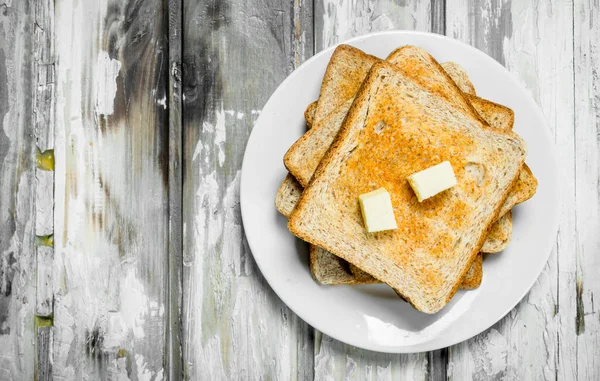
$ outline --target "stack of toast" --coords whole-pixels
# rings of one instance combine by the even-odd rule
[[[426,50],[413,46],[401,46],[383,60],[348,45],[339,45],[333,54],[326,70],[318,100],[307,107],[305,117],[309,129],[285,154],[284,163],[289,172],[277,193],[276,208],[289,219],[288,227],[292,233],[310,244],[310,271],[317,282],[327,285],[386,283],[417,309],[426,313],[435,313],[447,304],[458,288],[475,289],[481,284],[483,274],[482,253],[499,253],[509,244],[512,232],[512,207],[532,197],[537,189],[537,181],[525,163],[526,148],[522,139],[512,131],[515,116],[511,109],[479,97],[465,70],[454,62],[438,63]],[[366,232],[357,196],[382,188],[389,192],[398,229],[375,233]],[[420,203],[406,177],[443,161],[449,161],[454,169],[458,185]]]

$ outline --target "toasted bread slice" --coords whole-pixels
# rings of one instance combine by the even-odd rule
[[[310,245],[310,268],[313,278],[319,283],[325,285],[349,285],[372,284],[377,284],[381,282],[364,271],[331,253],[314,245]],[[460,289],[471,290],[477,288],[481,283],[483,276],[483,257],[480,253],[473,262],[467,273],[462,280],[460,284]],[[321,258],[317,261],[313,261],[312,258]]]
[[[492,226],[489,231],[484,244],[481,249],[482,252],[487,253],[496,253],[500,252],[506,248],[510,241],[512,233],[512,215],[511,211],[509,211],[501,216]]]
[[[288,173],[282,184],[279,189],[276,196],[276,208],[280,213],[286,217],[289,217],[296,206],[299,200],[301,195],[304,188],[300,185],[292,175]]]
[[[360,284],[362,279],[367,283],[374,283],[375,279],[350,264],[350,271],[355,275],[354,279],[349,279],[348,264],[324,250],[313,249],[311,244],[310,257],[310,265],[314,278],[322,284]],[[514,122],[514,113],[508,108],[480,98],[473,96],[469,98],[476,111],[491,125],[501,130],[511,130]],[[287,218],[295,206],[301,193],[302,187],[293,176],[288,175],[281,186],[277,196],[277,208]],[[489,233],[493,238],[483,246],[488,252],[498,252],[504,249],[509,243],[512,230],[512,218],[506,215],[493,225]],[[449,74],[462,90],[474,93],[474,89],[462,67],[451,62],[441,64],[444,68],[448,67],[452,70]],[[472,288],[482,277],[482,267],[480,261],[475,261],[463,282],[468,288]],[[309,105],[304,114],[308,125],[311,126],[315,117],[316,101]],[[328,271],[315,271],[321,266]]]
[[[312,125],[315,117],[317,104],[317,101],[316,101],[309,104],[304,113],[304,115],[308,129],[312,128]]]
[[[441,64],[441,65],[447,73],[457,85],[461,91],[465,94],[476,95],[476,91],[474,86],[470,80],[468,74],[464,68],[458,64],[454,62],[446,62]]]
[[[450,300],[483,244],[486,235],[520,170],[526,155],[524,143],[518,136],[485,128],[479,117],[464,109],[456,109],[449,97],[443,98],[424,89],[395,66],[383,62],[375,65],[365,81],[333,145],[321,163],[310,186],[305,189],[297,206],[291,214],[288,225],[293,234],[344,259],[391,286],[417,309],[427,313],[435,313]],[[399,229],[369,235],[364,229],[356,197],[381,186],[391,194]],[[452,162],[459,185],[420,204],[407,183],[406,176],[444,160]],[[465,167],[475,164],[486,168],[482,179],[473,177]]]
[[[355,95],[373,64],[381,60],[377,57],[369,55],[358,49],[348,45],[342,44],[337,47],[333,53],[324,75],[314,117],[314,121],[321,121],[349,99]],[[357,81],[360,77],[361,81]]]
[[[510,108],[473,95],[467,95],[465,96],[477,112],[490,126],[501,131],[507,131],[512,130],[514,123],[514,113]]]
[[[483,258],[482,254],[478,254],[472,264],[467,273],[464,277],[460,285],[460,288],[469,290],[478,288],[481,284],[483,275]]]
[[[313,249],[315,245],[310,245],[310,267],[314,277],[319,283],[328,285],[345,284],[379,283],[376,279],[353,265],[349,265],[343,260],[322,249]],[[510,131],[514,124],[514,112],[509,108],[469,94],[468,99],[476,110],[488,124],[502,131]],[[483,252],[496,253],[504,250],[510,241],[512,230],[512,217],[509,211],[492,225],[482,249]],[[441,65],[464,93],[475,94],[475,90],[466,73],[462,67],[452,62],[446,62]],[[483,274],[482,257],[480,253],[461,283],[461,289],[472,289],[478,287],[481,282]],[[308,124],[313,122],[316,102],[312,102],[304,113]],[[295,190],[302,187],[292,176],[288,176],[293,184],[281,189],[285,189],[293,186]],[[288,200],[289,205],[295,205],[297,201]],[[328,271],[317,271],[320,267]],[[299,198],[301,191],[294,194]],[[352,277],[348,273],[348,267],[350,270]],[[283,212],[286,217],[290,215]],[[289,210],[290,214],[293,207]]]
[[[310,245],[310,267],[314,277],[319,283],[328,285],[345,284],[365,284],[378,283],[376,279],[353,265],[348,265],[345,261],[322,249],[313,250],[314,245]],[[511,131],[514,121],[514,113],[510,109],[492,102],[473,97],[472,104],[477,111],[489,124],[502,131]],[[481,251],[487,253],[499,253],[508,246],[512,232],[512,215],[510,211],[500,217],[491,227]],[[472,289],[478,287],[481,282],[483,274],[482,259],[481,253],[474,262],[461,283],[460,289]],[[288,200],[288,204],[292,206],[287,213],[281,212],[288,218],[301,196],[302,187],[290,174],[288,176],[293,184],[281,189],[286,189],[291,186],[298,191],[292,196],[296,200]],[[325,271],[317,271],[320,267],[328,269]],[[353,279],[348,273],[348,266],[350,270]]]
[[[518,179],[515,183],[508,197],[502,207],[500,213],[503,214],[507,213],[513,206],[526,201],[534,195],[537,189],[538,183],[537,179],[534,176],[530,169],[527,165],[524,164]]]
[[[334,255],[314,245],[310,245],[309,251],[311,260],[310,263],[310,270],[313,277],[318,283],[325,285],[343,285],[364,284],[381,283],[366,272],[362,272],[355,274],[351,271],[349,263],[341,258]],[[313,260],[313,258],[319,258],[319,260]]]
[[[474,96],[467,97],[475,109],[491,126],[502,130],[511,129],[514,122],[514,113],[508,108]],[[509,242],[512,229],[512,219],[506,214],[490,231],[492,238],[483,246],[487,252],[497,252],[503,250]],[[292,176],[288,176],[282,185],[278,194],[278,209],[288,217],[299,197],[301,186]],[[476,92],[463,68],[454,63],[448,62],[441,65],[464,93],[472,94]],[[334,94],[339,97],[351,96],[356,86],[343,86],[335,85],[336,78],[329,78],[326,83],[333,86],[338,90],[334,92],[325,92],[325,94]],[[343,53],[344,58],[351,61],[353,66],[357,66],[364,56],[359,50],[349,47],[343,47]],[[328,252],[320,256],[320,251],[312,250],[311,261],[312,268],[317,268],[321,262],[328,268],[333,268],[326,263],[331,260],[331,256]],[[332,270],[326,273],[333,278],[322,282],[326,284],[335,284],[335,279],[341,279],[344,284],[347,266],[339,268],[339,277]],[[316,110],[314,101],[305,112],[308,126],[312,125]],[[295,200],[287,200],[287,203],[280,201],[281,193],[297,199]],[[343,69],[336,68],[335,54],[330,66],[335,67],[328,72],[338,72]],[[365,62],[368,67],[374,60],[370,59]],[[325,105],[336,105],[331,101],[325,101]],[[281,204],[288,207],[286,211],[280,209]],[[371,282],[367,273],[363,278]],[[334,132],[328,136],[333,139]],[[333,264],[341,262],[336,259]],[[473,274],[477,271],[470,271],[469,274]],[[469,279],[465,279],[465,283],[469,283]],[[536,187],[530,187],[534,192]],[[328,87],[324,84],[323,88]]]

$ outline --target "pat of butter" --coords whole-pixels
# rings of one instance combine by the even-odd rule
[[[409,183],[413,189],[417,197],[419,202],[434,196],[443,191],[455,186],[457,183],[453,169],[449,161],[445,161],[441,163],[416,173],[408,177]]]
[[[383,187],[377,190],[369,193],[360,195],[359,200],[364,223],[368,232],[377,232],[386,230],[397,229],[397,226],[393,211],[390,195]]]

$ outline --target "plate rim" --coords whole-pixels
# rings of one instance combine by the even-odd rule
[[[452,346],[475,337],[490,328],[501,320],[521,302],[537,281],[548,261],[557,238],[560,219],[559,206],[553,208],[552,221],[550,222],[552,239],[548,239],[542,248],[543,261],[539,261],[538,268],[531,272],[536,274],[515,300],[507,303],[508,307],[490,324],[479,329],[465,335],[457,335],[455,339],[450,339],[440,345],[433,340],[423,344],[423,349],[418,351],[412,350],[405,350],[406,346],[390,346],[368,345],[350,340],[327,331],[320,324],[309,317],[293,308],[273,285],[273,279],[263,271],[260,258],[254,254],[252,239],[247,234],[244,227],[244,235],[257,265],[269,286],[281,301],[294,313],[310,326],[331,337],[346,344],[371,351],[383,353],[422,353]],[[543,134],[550,143],[554,142],[547,120],[540,107],[532,96],[530,91],[519,81],[515,74],[509,71],[502,65],[484,52],[462,41],[440,34],[419,31],[401,30],[390,30],[359,35],[340,42],[321,51],[310,58],[288,75],[277,87],[263,106],[263,110],[292,79],[321,57],[330,53],[341,44],[351,44],[366,39],[389,35],[406,36],[423,36],[453,43],[458,43],[475,55],[484,56],[493,65],[508,73],[512,86],[516,87],[525,94],[535,106],[532,111],[543,124]],[[242,221],[245,228],[248,218],[245,197],[243,190],[248,182],[247,158],[248,154],[247,147],[253,142],[254,132],[254,127],[260,122],[260,114],[253,126],[252,130],[246,144],[241,168],[240,183],[240,206]],[[552,168],[559,169],[556,144],[548,144],[545,148],[548,152],[552,162]],[[561,175],[556,175],[554,181],[557,201],[560,200],[562,191],[559,179]]]

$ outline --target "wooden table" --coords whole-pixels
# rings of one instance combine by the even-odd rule
[[[434,0],[430,1],[305,0],[0,0],[0,301],[0,380],[162,380],[443,380],[600,380],[600,314],[593,298],[600,293],[600,5],[589,1],[524,2],[513,0]],[[266,99],[287,75],[316,52],[352,36],[387,29],[409,29],[442,33],[473,45],[497,59],[529,89],[546,116],[556,141],[562,181],[559,237],[544,272],[522,302],[500,322],[469,341],[431,353],[393,355],[368,352],[337,342],[305,324],[277,298],[256,267],[244,238],[239,207],[240,168],[246,141]]]

